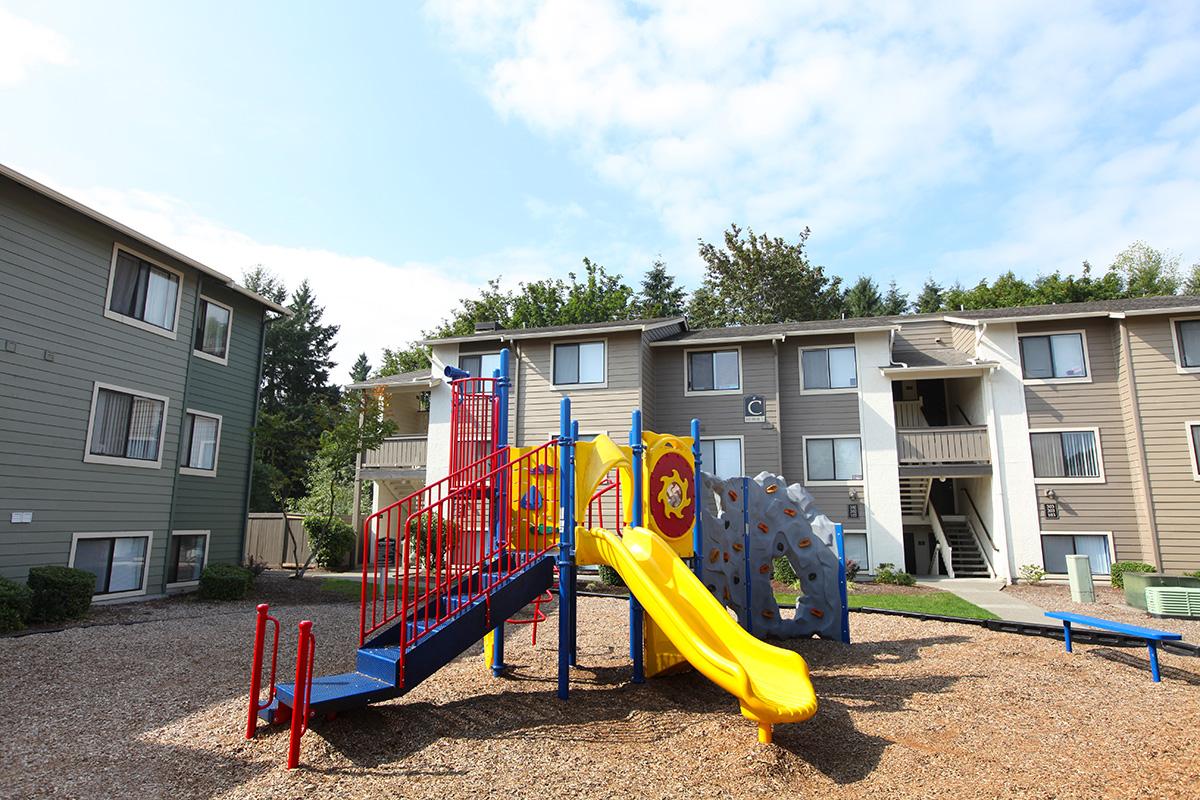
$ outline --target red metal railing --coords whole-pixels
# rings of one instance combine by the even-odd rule
[[[507,443],[498,441],[499,398],[496,392],[497,382],[494,378],[476,378],[472,377],[453,381],[451,387],[451,402],[449,474],[456,478],[455,488],[477,480],[481,475],[471,471],[471,466],[479,464],[486,457],[490,456]]]
[[[304,620],[299,623],[299,632],[292,711],[287,768],[292,769],[299,765],[300,743],[303,734],[308,730],[315,650],[315,638],[312,633],[312,621]]]
[[[609,528],[619,533],[623,526],[624,512],[622,501],[621,477],[619,471],[613,469],[598,487],[590,499],[587,511],[587,524],[588,528],[598,527],[603,528]],[[610,524],[615,525],[615,528],[610,528]]]
[[[415,622],[400,629],[401,669],[405,650],[469,604],[492,593],[494,587],[557,545],[559,510],[556,440],[551,441],[510,461],[507,447],[463,466],[459,470],[367,518],[364,528],[363,583],[360,616],[360,645],[370,635],[399,618]]]
[[[256,609],[257,615],[250,681],[247,726],[245,735],[247,739],[253,738],[256,730],[258,713],[271,705],[276,695],[276,670],[280,630],[278,619],[270,615],[268,604],[259,604]],[[261,692],[261,676],[263,661],[266,625],[269,621],[274,625],[274,631],[269,682],[269,692],[267,701],[260,703],[259,699]]]

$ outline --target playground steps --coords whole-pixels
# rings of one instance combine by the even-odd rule
[[[554,556],[547,554],[518,571],[497,580],[501,565],[499,561],[486,572],[473,575],[469,580],[477,595],[481,586],[496,582],[488,597],[473,597],[463,591],[467,578],[449,586],[428,609],[419,608],[402,623],[407,626],[407,641],[422,632],[422,638],[406,647],[403,660],[400,651],[401,620],[381,631],[356,652],[356,671],[313,678],[308,708],[313,715],[326,715],[403,695],[477,642],[500,621],[513,616],[549,588],[553,581]],[[286,720],[294,704],[295,686],[290,683],[277,685],[275,701],[258,713],[268,724]],[[436,617],[451,614],[449,618],[436,624]]]

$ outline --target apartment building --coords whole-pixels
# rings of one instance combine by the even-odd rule
[[[268,314],[287,310],[237,285],[228,277],[6,167],[0,166],[0,575],[24,581],[30,567],[49,564],[79,567],[96,574],[96,601],[161,594],[193,587],[206,563],[237,563],[241,560],[252,457],[251,436],[260,382],[263,336]]]
[[[807,487],[825,513],[845,526],[849,557],[872,569],[882,563],[900,564],[913,573],[1013,578],[1022,564],[1039,564],[1052,574],[1064,574],[1066,554],[1088,554],[1095,573],[1106,573],[1114,560],[1144,560],[1169,571],[1200,569],[1200,297],[1164,297],[1104,302],[693,330],[680,317],[534,329],[492,330],[431,341],[433,370],[358,385],[389,394],[407,426],[397,441],[365,456],[361,477],[376,480],[378,508],[420,484],[421,466],[431,481],[448,469],[449,385],[439,377],[446,364],[490,376],[502,347],[512,351],[511,441],[523,445],[545,441],[556,432],[560,398],[570,394],[582,436],[628,437],[631,409],[641,407],[648,429],[686,433],[693,417],[701,419],[703,469],[727,476],[773,471]],[[427,409],[412,416],[418,396],[428,397]],[[395,480],[373,470],[403,470]],[[402,452],[407,463],[391,467]]]

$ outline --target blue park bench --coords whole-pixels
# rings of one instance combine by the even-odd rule
[[[1045,616],[1063,621],[1065,647],[1067,652],[1072,652],[1071,629],[1072,623],[1119,633],[1145,640],[1148,648],[1151,673],[1154,682],[1160,682],[1160,677],[1157,646],[1160,642],[1182,640],[1182,634],[1126,624],[1078,614],[1063,612],[1045,612]]]

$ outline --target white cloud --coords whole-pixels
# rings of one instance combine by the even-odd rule
[[[290,290],[307,278],[319,302],[326,308],[325,322],[341,325],[333,358],[337,363],[334,379],[344,382],[358,353],[365,352],[376,367],[383,347],[402,347],[442,321],[456,307],[461,297],[475,296],[488,277],[503,276],[505,286],[565,272],[570,260],[560,255],[536,249],[512,249],[473,258],[437,262],[393,262],[326,250],[262,242],[199,214],[184,201],[161,194],[131,189],[57,187],[64,193],[169,246],[240,281],[244,271],[260,264],[282,278]],[[34,173],[34,178],[53,187],[54,182]]]
[[[1155,4],[1133,11],[1092,4],[875,2],[859,3],[671,0],[632,5],[614,0],[509,4],[474,1],[430,4],[428,12],[454,46],[482,66],[483,88],[496,110],[548,135],[573,141],[598,174],[640,199],[680,241],[715,237],[731,219],[787,235],[810,224],[823,240],[875,238],[922,204],[934,204],[944,193],[966,187],[986,194],[1010,191],[1009,172],[1033,173],[1031,184],[1018,190],[1037,210],[1010,209],[1004,230],[991,225],[979,249],[995,259],[1041,246],[1061,225],[1064,248],[1087,238],[1128,240],[1166,232],[1179,241],[1177,208],[1152,204],[1200,201],[1192,188],[1200,173],[1162,170],[1162,155],[1196,140],[1156,142],[1152,124],[1154,92],[1160,93],[1178,131],[1194,120],[1185,110],[1200,99],[1194,77],[1200,64],[1199,9],[1185,4]],[[1097,188],[1115,180],[1132,195],[1119,203]],[[1061,220],[1038,217],[1031,230],[1027,216],[1043,212],[1062,213]],[[1078,226],[1107,223],[1118,227],[1071,233]]]
[[[32,70],[41,65],[67,65],[71,63],[70,45],[66,38],[47,27],[0,8],[0,87],[16,85],[24,81]]]

